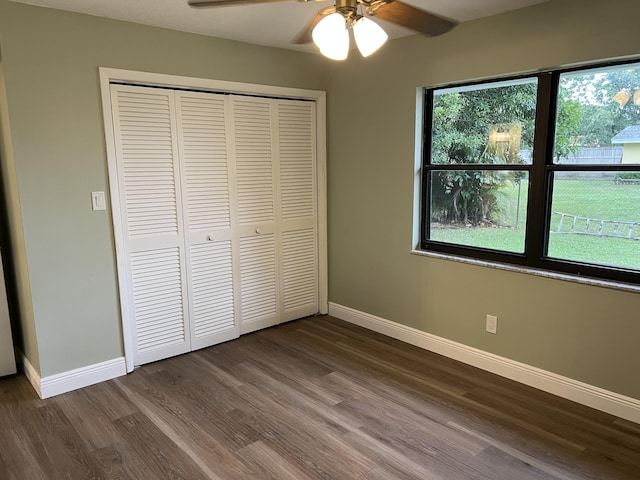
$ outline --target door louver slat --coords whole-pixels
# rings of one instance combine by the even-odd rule
[[[259,236],[247,237],[240,239],[240,266],[242,290],[242,319],[245,324],[275,316],[277,312],[276,301],[276,274],[275,237],[271,234]]]
[[[263,222],[270,222],[274,220],[273,187],[271,124],[271,110],[269,101],[234,98],[234,124],[236,151],[236,171],[238,214],[238,223],[242,225],[253,224]]]
[[[233,328],[235,320],[234,310],[233,277],[231,241],[208,243],[192,246],[192,282],[194,335],[198,337],[212,334],[217,331]]]
[[[117,95],[121,152],[122,175],[124,186],[124,193],[127,198],[137,198],[137,202],[126,201],[127,226],[130,237],[143,237],[149,235],[178,234],[178,219],[175,194],[175,186],[171,108],[169,97],[166,93],[162,94],[135,94],[119,91]],[[146,210],[139,207],[151,202],[156,205],[153,222],[146,214]],[[148,135],[141,135],[140,130],[146,131]]]
[[[183,323],[184,312],[182,306],[183,301],[180,256],[177,247],[154,251],[147,251],[142,254],[131,253],[131,270],[138,345],[138,351],[143,352],[172,344],[180,343],[185,341],[185,333]],[[149,283],[155,283],[158,279],[162,279],[162,284],[173,292],[158,302],[155,294],[155,289]]]
[[[284,306],[285,311],[317,305],[317,252],[314,229],[307,229],[302,231],[286,232],[283,235],[282,249],[283,255],[283,272]]]
[[[182,136],[183,156],[185,175],[187,214],[189,231],[230,227],[231,223],[229,184],[229,177],[227,161],[225,105],[224,97],[214,95],[192,94],[184,92],[180,94],[180,123]]]
[[[315,193],[314,168],[315,160],[314,153],[312,113],[311,104],[286,102],[278,105],[279,148],[280,148],[281,217],[285,220],[307,217],[313,217],[315,213]]]

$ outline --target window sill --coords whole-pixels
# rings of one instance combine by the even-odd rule
[[[515,265],[458,256],[429,251],[419,250],[413,249],[411,254],[468,264],[498,269],[508,271],[565,281],[587,285],[607,288],[634,293],[640,293],[640,286],[621,282],[579,276]]]

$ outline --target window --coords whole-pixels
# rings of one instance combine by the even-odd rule
[[[425,90],[425,109],[422,194],[421,248],[425,250],[635,283],[640,283],[640,63],[627,63],[570,70],[553,71],[530,76],[429,89]]]

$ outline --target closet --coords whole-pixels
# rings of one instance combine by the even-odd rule
[[[114,225],[119,234],[118,262],[124,320],[130,332],[135,366],[226,341],[248,332],[319,312],[318,196],[316,154],[316,104],[312,101],[213,93],[164,88],[110,84],[110,98],[115,171],[109,173],[118,199],[112,199]]]

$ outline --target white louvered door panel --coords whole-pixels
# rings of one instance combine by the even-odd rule
[[[232,96],[232,103],[236,178],[237,229],[240,249],[240,302],[241,334],[280,323],[280,313],[278,307],[278,289],[276,218],[274,136],[273,109],[274,101],[262,98]]]
[[[280,214],[279,225],[281,256],[281,271],[280,278],[282,301],[282,322],[318,313],[318,268],[316,164],[315,151],[315,104],[311,102],[288,100],[277,100],[277,148],[279,163],[279,200],[278,204]]]
[[[266,234],[258,236],[248,236],[240,239],[240,260],[242,300],[241,304],[242,320],[244,328],[243,333],[279,323],[277,303],[276,276],[276,247],[274,234]]]
[[[271,113],[271,100],[249,97],[232,97],[233,104],[236,168],[236,180],[237,184],[236,197],[238,208],[238,226],[245,227],[272,225],[275,218],[273,161],[273,141]]]
[[[147,250],[131,253],[131,267],[138,350],[141,356],[153,354],[159,350],[163,350],[172,345],[180,345],[184,343],[186,335],[184,323],[184,316],[182,292],[182,274],[180,252],[178,247],[161,249]]]
[[[177,106],[177,120],[180,143],[187,243],[189,298],[192,326],[192,349],[202,348],[237,337],[239,333],[236,311],[237,267],[233,262],[237,245],[233,238],[232,206],[231,202],[233,165],[231,161],[228,118],[229,98],[223,95],[192,92],[176,92]]]
[[[124,242],[123,250],[130,300],[127,310],[132,317],[130,323],[134,327],[135,345],[134,363],[138,365],[186,352],[190,349],[188,308],[183,301],[186,289],[185,276],[185,255],[180,185],[175,126],[175,105],[172,91],[140,87],[112,85],[111,90],[118,177]]]
[[[234,284],[232,247],[231,240],[221,241],[192,245],[190,253],[191,259],[191,274],[190,279],[192,302],[193,340],[193,349],[201,348],[235,338],[239,335],[239,328],[235,321]]]

